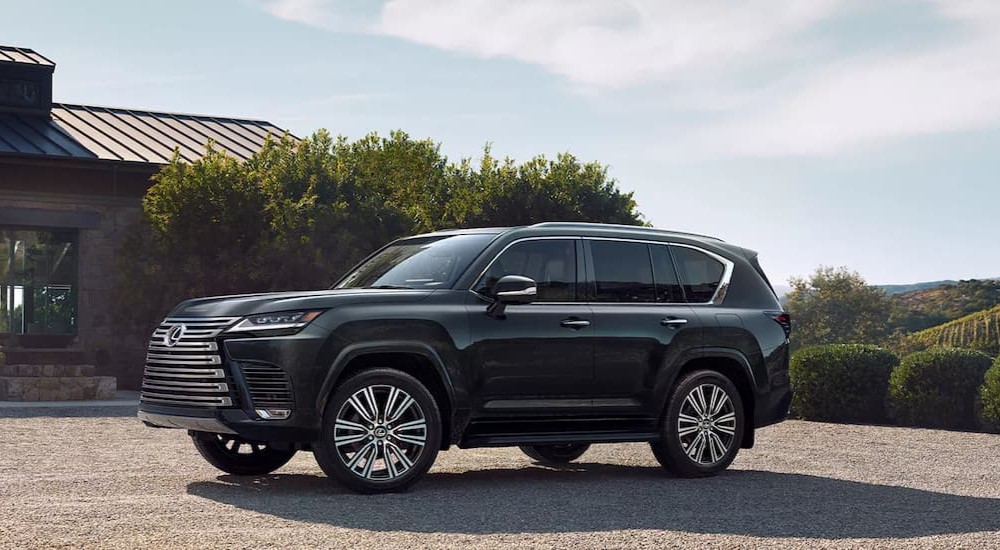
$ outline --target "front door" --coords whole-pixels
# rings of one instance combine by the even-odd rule
[[[593,385],[593,328],[591,308],[578,300],[578,281],[582,279],[582,244],[578,238],[538,238],[515,242],[500,254],[473,289],[468,306],[472,342],[471,359],[478,402],[473,405],[477,416],[509,415],[516,412],[528,416],[547,416],[589,410]],[[522,275],[536,280],[538,293],[534,304],[507,306],[503,318],[487,315],[486,309],[492,285],[504,275]]]

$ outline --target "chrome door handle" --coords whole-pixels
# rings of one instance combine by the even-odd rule
[[[660,325],[667,327],[677,327],[685,325],[688,323],[688,320],[683,318],[665,318],[660,321]]]
[[[584,328],[590,326],[591,322],[587,320],[567,319],[560,322],[560,326],[567,328],[578,329]]]

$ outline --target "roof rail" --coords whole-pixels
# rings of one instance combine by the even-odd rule
[[[603,227],[608,228],[626,229],[641,232],[686,236],[713,240],[721,242],[726,242],[719,238],[701,234],[684,232],[664,229],[641,226],[618,224],[611,224],[587,222],[542,222],[529,226],[535,228],[544,228],[548,227],[553,228],[563,227],[568,228],[591,228],[598,229]]]

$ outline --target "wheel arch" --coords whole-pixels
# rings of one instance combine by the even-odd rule
[[[442,431],[441,448],[446,450],[451,443],[453,429],[452,422],[452,415],[455,405],[455,391],[449,375],[439,355],[429,346],[420,343],[400,342],[373,342],[354,344],[346,347],[336,357],[321,386],[317,398],[317,409],[321,417],[325,409],[329,398],[341,382],[359,372],[373,368],[385,367],[395,369],[409,374],[424,384],[434,397],[440,413]]]
[[[699,370],[708,370],[717,372],[725,376],[736,386],[743,404],[745,423],[745,428],[741,444],[742,448],[753,448],[755,436],[755,413],[758,383],[748,360],[745,355],[737,350],[722,348],[703,348],[685,358],[664,386],[664,390],[659,394],[664,396],[658,416],[662,416],[669,401],[670,392],[678,381],[687,373]]]

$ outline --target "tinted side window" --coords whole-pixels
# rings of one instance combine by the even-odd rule
[[[684,303],[684,296],[671,258],[669,246],[664,245],[651,245],[650,249],[652,258],[657,301],[663,303]]]
[[[529,277],[537,282],[537,302],[566,302],[575,301],[576,293],[576,246],[574,240],[546,239],[520,242],[507,249],[495,260],[475,288],[476,291],[490,296],[492,287],[504,275],[519,275]]]
[[[711,257],[699,251],[684,247],[672,246],[670,247],[687,299],[688,303],[705,303],[711,301],[719,286],[724,272],[723,264]]]
[[[591,240],[591,248],[594,264],[597,302],[654,302],[656,298],[648,245],[641,243]]]

